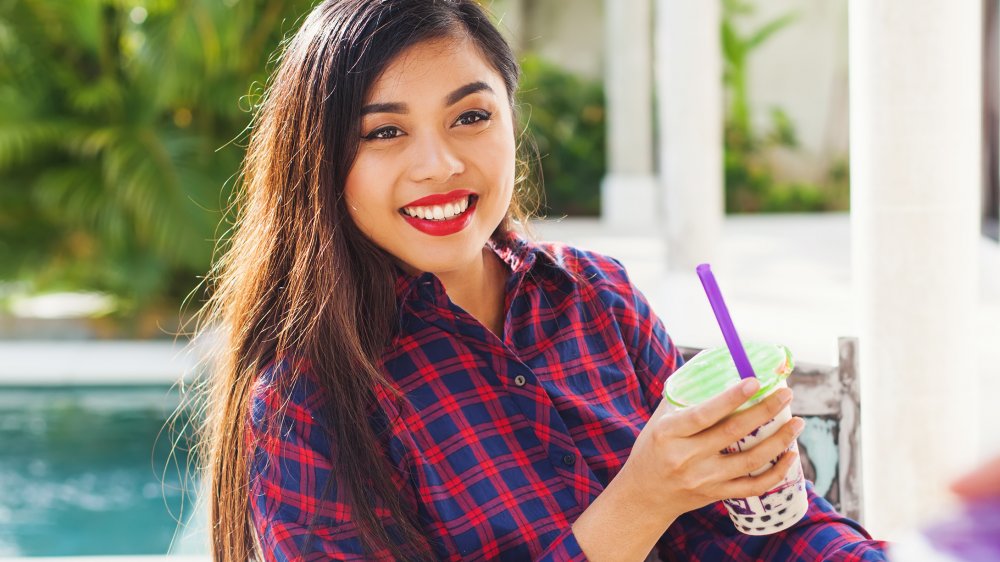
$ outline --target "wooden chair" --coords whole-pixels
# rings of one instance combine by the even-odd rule
[[[839,360],[837,365],[830,366],[796,361],[788,383],[794,393],[792,412],[806,421],[806,427],[798,438],[799,450],[806,478],[814,482],[816,493],[825,497],[838,511],[859,522],[863,522],[862,489],[860,447],[860,398],[857,362],[857,338],[842,337],[838,340]],[[678,346],[686,361],[701,349]]]

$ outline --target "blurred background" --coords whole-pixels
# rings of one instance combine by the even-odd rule
[[[846,0],[712,0],[485,0],[522,61],[520,112],[539,153],[535,181],[543,195],[537,233],[620,257],[680,345],[715,346],[722,341],[692,266],[711,260],[738,326],[747,337],[787,343],[800,359],[835,365],[838,336],[860,336],[865,448],[866,492],[891,479],[906,497],[931,495],[935,503],[913,506],[887,498],[868,512],[876,532],[916,526],[947,500],[941,493],[948,478],[1000,448],[995,408],[1000,320],[1000,278],[997,98],[997,1],[882,3],[857,9]],[[207,549],[189,447],[191,412],[178,408],[199,356],[187,343],[188,322],[205,299],[200,283],[233,216],[229,204],[254,109],[274,64],[276,50],[315,2],[294,0],[0,0],[0,444],[0,557],[146,555],[201,556]],[[940,394],[944,363],[962,393]],[[926,471],[898,471],[917,454]],[[890,434],[898,446],[890,451],[880,437]],[[943,438],[958,427],[963,439]]]

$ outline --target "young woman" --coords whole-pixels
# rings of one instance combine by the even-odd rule
[[[785,391],[738,415],[728,415],[753,392],[754,380],[686,413],[666,416],[659,406],[664,380],[682,361],[662,325],[616,260],[562,245],[531,243],[516,231],[523,220],[518,205],[516,91],[518,68],[509,48],[474,0],[328,0],[318,5],[287,45],[256,118],[244,170],[240,220],[218,269],[210,320],[228,329],[226,356],[210,397],[208,454],[213,552],[218,561],[362,559],[643,560],[651,551],[666,560],[882,560],[881,544],[810,491],[811,509],[800,525],[768,538],[737,533],[717,500],[761,494],[776,484],[794,459],[791,453],[758,477],[745,476],[785,451],[803,424],[797,418],[752,451],[724,457],[718,451],[770,418],[792,397]]]

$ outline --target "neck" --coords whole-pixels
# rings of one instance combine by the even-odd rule
[[[499,337],[503,338],[505,286],[508,275],[507,268],[489,247],[484,247],[480,259],[477,259],[467,267],[459,270],[437,274],[452,302],[461,307]]]

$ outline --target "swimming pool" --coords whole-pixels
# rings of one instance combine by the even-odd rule
[[[180,402],[178,390],[165,386],[130,386],[48,387],[0,386],[0,556],[39,556],[149,554],[168,554],[179,522],[191,518],[197,481],[184,477],[193,458],[183,446],[173,447],[179,436],[191,434],[182,430],[189,418],[184,412],[171,421],[173,428],[165,426]],[[191,555],[208,552],[200,542],[188,540],[181,550]]]

